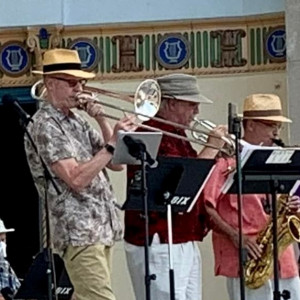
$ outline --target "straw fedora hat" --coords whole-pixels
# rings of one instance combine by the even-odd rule
[[[283,115],[281,103],[280,99],[277,95],[271,94],[252,94],[247,97],[244,101],[243,114],[243,119],[250,119],[267,120],[279,122],[287,122],[291,123],[292,121],[284,116]]]
[[[75,77],[80,78],[90,79],[95,77],[95,73],[86,72],[81,69],[81,61],[79,56],[77,50],[63,49],[55,48],[45,52],[43,58],[43,70],[41,71],[36,70],[31,72],[34,74],[48,75],[53,74],[64,74],[71,75]]]
[[[0,233],[3,233],[12,232],[16,230],[13,228],[7,229],[4,224],[4,223],[0,218]]]
[[[183,74],[172,74],[163,76],[156,79],[160,87],[162,96],[175,98],[177,100],[187,101],[199,103],[213,103],[212,101],[200,93],[196,77],[191,75]]]

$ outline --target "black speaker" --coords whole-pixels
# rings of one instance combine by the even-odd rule
[[[13,299],[43,299],[47,300],[49,288],[48,281],[49,259],[48,251],[49,250],[45,249],[37,255],[34,260],[28,272],[17,293]],[[59,300],[70,300],[72,296],[74,290],[64,265],[63,261],[58,254],[53,254],[53,260],[50,261],[50,266],[54,263],[54,271],[52,271],[52,282],[55,277],[56,283],[56,293]],[[51,289],[52,295],[53,300],[55,300],[54,285],[52,284]]]

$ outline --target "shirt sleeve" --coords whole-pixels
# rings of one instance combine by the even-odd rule
[[[205,204],[210,204],[215,208],[217,207],[217,203],[220,198],[222,194],[221,191],[224,184],[227,178],[226,173],[228,167],[230,162],[223,158],[220,158],[216,163],[213,171],[203,190],[202,196]]]

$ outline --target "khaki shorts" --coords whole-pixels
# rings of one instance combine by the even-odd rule
[[[96,244],[94,245],[76,247],[69,245],[64,253],[63,258],[67,272],[74,287],[76,300],[115,300],[115,297],[112,291],[111,284],[111,254],[112,248],[101,244]]]

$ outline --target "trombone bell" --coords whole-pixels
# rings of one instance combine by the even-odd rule
[[[134,98],[134,103],[135,113],[137,114],[137,118],[142,121],[146,121],[155,116],[159,109],[161,101],[161,93],[160,88],[156,80],[151,79],[147,79],[140,83],[136,90]]]

